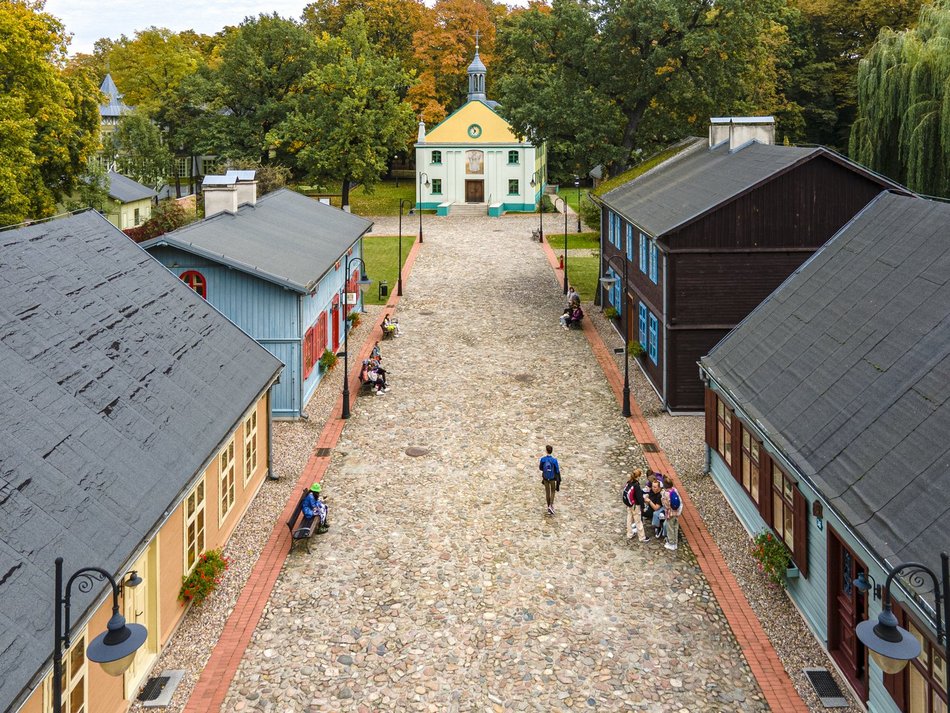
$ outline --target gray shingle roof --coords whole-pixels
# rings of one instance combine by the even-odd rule
[[[689,149],[668,162],[606,193],[602,198],[607,206],[626,217],[653,237],[659,237],[781,171],[818,154],[822,149],[770,145],[753,143],[731,154],[727,143],[711,149],[704,145]]]
[[[98,566],[117,574],[244,414],[249,405],[277,374],[282,364],[98,214],[92,211],[0,233],[0,672],[0,710],[15,708],[34,677],[48,665],[52,640],[54,558],[63,556],[66,576],[84,566]],[[105,589],[98,585],[88,595],[73,590],[73,623]]]
[[[132,109],[122,102],[122,96],[119,92],[110,74],[107,73],[100,86],[100,91],[106,95],[107,102],[100,105],[100,115],[103,117],[118,117],[130,111]]]
[[[108,189],[108,193],[110,197],[123,203],[152,198],[157,196],[157,192],[152,189],[137,182],[123,175],[113,171],[109,171],[107,176],[109,184]]]
[[[243,205],[236,214],[223,213],[142,243],[146,249],[159,245],[172,246],[222,263],[300,292],[309,292],[350,246],[372,227],[372,222],[307,197],[288,189],[282,189],[264,196],[253,206]]]
[[[950,205],[883,192],[704,358],[702,364],[826,498],[876,553],[892,563],[917,560],[939,568],[938,554],[950,541],[950,335]]]

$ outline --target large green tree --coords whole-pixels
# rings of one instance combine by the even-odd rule
[[[386,170],[389,158],[411,138],[415,122],[411,106],[402,99],[411,80],[397,60],[380,56],[369,41],[366,21],[360,10],[348,16],[339,36],[324,34],[316,41],[314,69],[305,77],[295,98],[295,109],[279,127],[270,133],[269,138],[291,154],[309,179],[319,183],[341,180],[344,206],[349,203],[349,189],[352,182],[361,183],[370,191]]]
[[[858,118],[853,125],[850,140],[850,153],[853,158],[921,193],[950,198],[950,0],[936,0],[933,4],[922,7],[917,28],[897,32],[885,28],[865,60],[861,62],[858,77]]]
[[[182,80],[194,73],[203,59],[198,46],[198,36],[193,33],[176,33],[168,29],[152,27],[136,33],[134,39],[123,37],[114,43],[108,54],[110,71],[127,104],[145,111],[154,116],[165,104],[173,99],[176,90]]]
[[[756,87],[757,81],[775,74],[762,71],[763,37],[769,36],[773,43],[785,41],[772,22],[780,0],[554,0],[552,7],[537,4],[512,15],[499,32],[498,46],[500,78],[495,86],[506,117],[519,132],[534,141],[549,140],[551,170],[554,176],[569,174],[601,162],[622,171],[638,153],[669,142],[690,131],[702,130],[708,116],[736,111],[773,111],[778,93],[773,89]]]
[[[111,136],[113,155],[118,172],[156,190],[163,185],[172,172],[172,154],[167,147],[159,127],[139,108],[120,118],[118,126]]]
[[[0,225],[16,223],[29,218],[40,218],[54,213],[56,204],[72,192],[85,172],[88,157],[97,150],[99,143],[98,89],[85,71],[65,72],[66,33],[59,21],[43,11],[42,1],[8,0],[0,3],[0,155]]]

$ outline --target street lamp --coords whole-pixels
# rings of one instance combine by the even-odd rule
[[[582,230],[581,218],[580,213],[580,201],[581,197],[580,188],[580,177],[575,175],[574,180],[574,185],[577,191],[577,231],[579,234]]]
[[[950,621],[950,568],[947,554],[942,552],[942,587],[935,573],[923,564],[910,562],[900,565],[888,575],[884,588],[884,605],[876,624],[869,620],[859,623],[856,628],[857,637],[869,650],[872,658],[885,673],[894,674],[902,670],[908,661],[917,657],[921,651],[921,644],[915,636],[900,626],[892,611],[891,596],[891,586],[895,577],[905,570],[909,572],[909,582],[916,592],[927,586],[929,577],[935,599],[936,629],[938,647],[942,640],[944,660],[948,660],[948,635],[947,626]]]
[[[342,418],[347,420],[350,416],[349,391],[348,350],[348,335],[349,329],[347,323],[344,326],[344,370],[342,400]],[[345,258],[345,267],[344,274],[346,282],[344,284],[344,300],[346,301],[348,293],[347,288],[351,274],[350,263],[360,263],[360,279],[355,283],[360,291],[364,293],[373,282],[365,276],[366,268],[365,261],[361,258],[356,258],[350,259],[349,254]]]
[[[628,347],[629,333],[629,311],[626,302],[627,278],[627,262],[624,258],[622,271],[623,289],[622,303],[621,307],[624,320],[623,348],[624,354],[624,379],[622,403],[622,416],[631,417],[629,374],[629,351]],[[605,276],[600,278],[600,282],[606,290],[610,290],[616,282],[616,278]],[[606,262],[609,267],[613,256],[606,256]]]
[[[567,208],[567,202],[561,197],[557,197],[555,200],[555,205],[556,207],[559,200],[561,202],[564,215],[564,239],[563,262],[563,294],[567,295],[568,291],[567,254],[568,237],[567,230],[568,217]]]
[[[541,168],[533,172],[530,182],[530,186],[533,188],[540,184],[541,188],[541,193],[538,201],[539,223],[539,242],[543,243],[544,239],[543,230],[543,193],[544,189]]]
[[[405,199],[400,199],[399,206],[399,229],[398,252],[397,264],[398,268],[397,291],[398,296],[403,296],[402,277],[402,255],[401,251],[402,229],[402,223],[403,209],[404,205],[412,206],[412,201]],[[413,213],[411,206],[408,212],[409,216]],[[420,223],[421,221],[421,209],[420,211]],[[421,234],[421,226],[420,228],[420,236]]]
[[[423,211],[422,194],[422,190],[423,184],[427,189],[430,185],[429,177],[426,172],[420,172],[419,177],[419,199],[418,203],[419,217],[419,240],[420,244],[423,243],[423,236],[422,215]],[[424,185],[423,182],[423,177],[425,177]]]
[[[70,603],[72,585],[78,580],[77,586],[80,592],[87,593],[93,589],[96,581],[108,580],[112,588],[112,615],[107,625],[107,631],[97,636],[87,647],[86,659],[100,664],[108,675],[121,676],[133,662],[136,651],[146,642],[148,634],[146,627],[136,623],[127,624],[125,619],[119,612],[118,600],[120,587],[115,580],[106,570],[95,567],[85,567],[75,572],[67,582],[63,596],[63,557],[58,557],[55,561],[54,641],[52,686],[53,694],[53,711],[60,711],[62,707],[62,679],[63,655],[70,645]],[[123,586],[137,586],[142,580],[134,572],[133,576]]]

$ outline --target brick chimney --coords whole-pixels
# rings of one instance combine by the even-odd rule
[[[714,117],[710,119],[709,132],[709,147],[714,148],[728,141],[729,151],[733,152],[740,149],[752,141],[770,145],[774,144],[775,134],[775,119],[771,116],[763,117]]]

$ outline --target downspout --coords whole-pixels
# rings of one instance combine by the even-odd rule
[[[663,252],[663,272],[662,276],[663,282],[663,352],[662,356],[663,360],[663,393],[662,408],[668,411],[668,373],[669,367],[667,358],[668,350],[668,331],[667,327],[668,317],[668,302],[669,292],[668,269],[668,256],[665,250]]]
[[[279,476],[274,472],[273,465],[273,418],[271,405],[272,395],[272,386],[267,390],[266,398],[267,418],[268,438],[267,461],[267,479],[273,481],[279,480]]]

